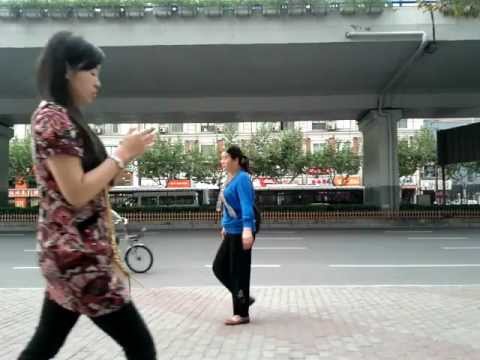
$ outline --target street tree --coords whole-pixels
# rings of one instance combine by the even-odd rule
[[[348,181],[349,177],[358,173],[361,166],[361,158],[358,154],[354,152],[350,143],[339,144],[334,142],[332,143],[328,143],[324,148],[319,151],[314,153],[312,157],[312,165],[313,167],[327,170],[331,183],[334,184],[336,176],[341,175],[343,178],[343,182]]]
[[[146,177],[151,179],[159,184],[164,180],[175,179],[185,173],[185,160],[184,147],[182,142],[163,139],[158,136],[157,140],[153,146],[137,161],[137,170],[142,177]]]
[[[10,141],[9,154],[9,183],[13,187],[17,180],[23,180],[34,186],[35,182],[33,168],[33,162],[31,148],[32,140],[30,136],[28,136],[22,139],[14,138]]]

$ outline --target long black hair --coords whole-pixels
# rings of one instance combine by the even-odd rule
[[[89,171],[96,167],[106,159],[107,155],[105,148],[99,138],[84,119],[80,109],[74,104],[67,77],[67,70],[78,71],[87,71],[92,70],[99,66],[103,61],[105,56],[102,50],[82,38],[67,31],[61,31],[52,36],[43,50],[38,63],[37,72],[37,84],[40,94],[44,100],[51,101],[58,105],[65,107],[72,122],[77,126],[79,133],[84,145],[84,155],[82,159],[82,166],[85,171]]]
[[[242,169],[248,173],[251,173],[249,161],[248,157],[246,157],[243,153],[241,149],[238,145],[231,145],[226,151],[233,160],[239,159],[239,164]]]

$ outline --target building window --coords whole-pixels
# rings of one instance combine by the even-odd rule
[[[435,165],[425,165],[422,170],[423,170],[423,178],[426,179],[435,179],[437,169]]]
[[[225,131],[227,131],[227,130],[231,132],[238,132],[239,130],[239,123],[226,123],[224,126]]]
[[[215,152],[215,145],[201,145],[201,152],[204,154],[209,154]]]
[[[183,123],[176,123],[172,124],[169,124],[168,128],[170,133],[183,133]]]
[[[201,127],[201,132],[203,133],[208,132],[215,133],[217,129],[217,126],[214,124],[202,124]]]
[[[327,129],[327,125],[325,121],[320,121],[318,122],[312,122],[312,130],[325,130]]]
[[[314,144],[313,145],[313,150],[314,154],[315,152],[319,152],[324,150],[326,146],[326,143],[316,143]]]
[[[111,155],[114,151],[116,148],[115,146],[105,146],[107,153],[108,154],[110,154]]]
[[[111,136],[113,133],[113,124],[107,124],[103,125],[103,131],[102,135],[109,136]]]
[[[337,140],[336,145],[337,150],[341,150],[345,148],[350,148],[350,150],[352,146],[350,141],[346,140]]]
[[[294,129],[295,129],[295,122],[291,121],[282,121],[280,127],[281,125],[281,130]]]
[[[186,140],[185,143],[185,150],[188,152],[196,150],[198,150],[198,140]]]
[[[343,130],[348,130],[352,129],[351,120],[340,120],[335,122],[337,128]]]
[[[113,125],[112,123],[112,130],[113,134],[118,134],[119,132],[119,128],[118,124],[114,123]]]
[[[98,135],[100,136],[105,135],[106,131],[105,126],[104,124],[100,125],[94,125],[93,128],[94,132]]]
[[[398,128],[405,129],[409,128],[408,127],[408,119],[402,119],[398,121]]]

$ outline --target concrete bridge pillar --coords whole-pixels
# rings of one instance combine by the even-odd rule
[[[400,200],[399,171],[398,155],[397,150],[398,146],[397,127],[397,123],[403,116],[401,110],[386,110],[381,113],[377,111],[372,110],[359,121],[359,127],[364,136],[363,147],[363,178],[365,189],[365,195],[364,200],[365,204],[378,206],[384,209],[395,210],[399,208]]]

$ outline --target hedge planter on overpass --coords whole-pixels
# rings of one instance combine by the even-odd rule
[[[378,14],[384,11],[385,7],[390,5],[389,0],[156,0],[152,1],[134,0],[28,0],[21,1],[11,0],[6,2],[2,2],[0,6],[0,19],[16,19],[20,17],[37,20],[49,17],[57,19],[67,19],[73,17],[81,19],[94,19],[99,15],[107,19],[130,18],[142,18],[149,15],[164,18],[176,15],[183,17],[194,17],[200,14],[209,17],[232,16],[249,16],[257,14],[267,16],[290,16],[325,15],[329,12],[337,11],[345,15],[351,15],[359,13]]]

